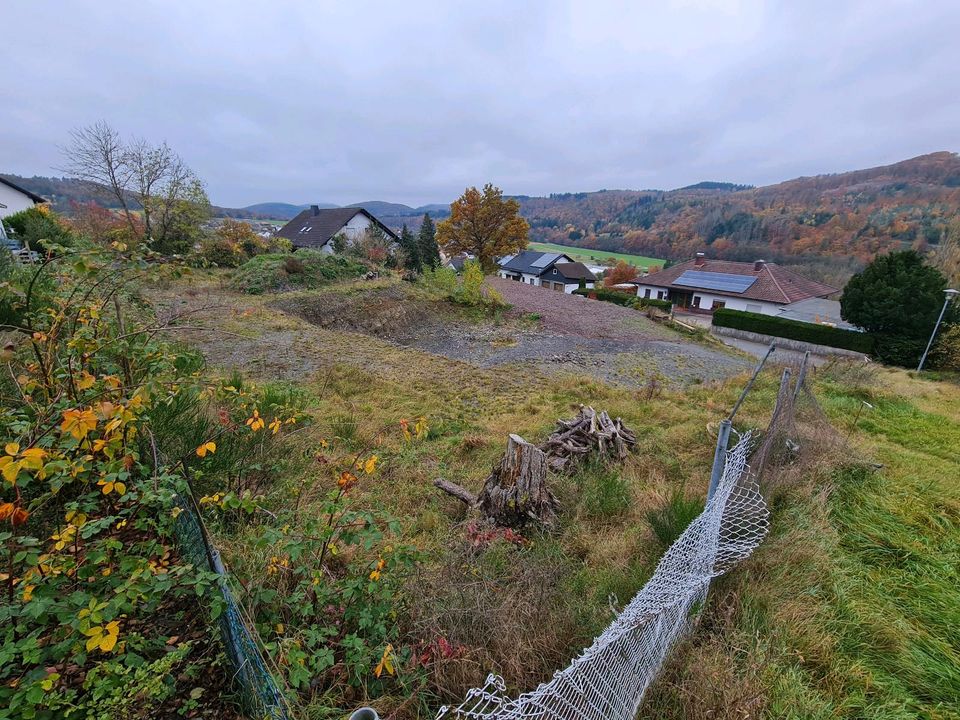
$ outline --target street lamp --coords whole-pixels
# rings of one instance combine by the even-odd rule
[[[944,315],[947,307],[952,298],[960,293],[960,291],[953,289],[945,289],[946,298],[940,313],[936,324],[931,335],[925,350],[920,360],[917,371],[921,371]]]

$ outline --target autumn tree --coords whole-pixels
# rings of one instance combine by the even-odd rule
[[[467,252],[477,258],[485,272],[493,272],[497,257],[514,253],[526,247],[528,240],[529,225],[519,214],[519,203],[513,199],[504,200],[502,191],[488,182],[481,191],[474,187],[467,188],[463,195],[451,204],[451,216],[437,224],[436,237],[440,246],[448,256]]]
[[[440,265],[440,253],[436,238],[436,233],[434,224],[428,213],[425,213],[418,236],[418,247],[421,264],[428,267],[435,268]]]
[[[71,132],[71,143],[63,151],[67,162],[63,170],[89,184],[92,188],[116,201],[134,237],[148,243],[161,252],[181,252],[189,248],[198,236],[200,223],[209,216],[210,205],[202,183],[180,156],[165,143],[153,145],[142,139],[124,140],[117,131],[105,122],[101,122]]]
[[[619,260],[615,266],[606,272],[604,279],[604,283],[607,288],[621,283],[629,282],[637,278],[638,270],[635,266],[629,264],[623,260]]]

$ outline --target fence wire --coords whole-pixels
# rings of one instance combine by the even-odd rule
[[[753,441],[749,432],[727,454],[719,488],[704,510],[665,553],[654,574],[613,623],[565,669],[534,690],[510,700],[502,679],[491,674],[483,687],[469,691],[463,703],[456,707],[442,707],[437,717],[452,720],[541,720],[561,718],[565,720],[633,720],[646,689],[657,675],[673,643],[686,631],[703,606],[711,580],[751,554],[765,536],[769,527],[768,510],[746,460]]]
[[[219,587],[225,607],[219,617],[219,624],[223,643],[234,672],[233,678],[241,694],[246,714],[252,718],[276,720],[287,720],[286,703],[273,677],[268,670],[261,654],[253,632],[245,621],[242,611],[228,584],[228,575],[216,549],[208,539],[192,499],[189,495],[179,494],[175,497],[175,505],[181,509],[176,519],[175,529],[180,550],[194,566],[214,572],[219,576]]]

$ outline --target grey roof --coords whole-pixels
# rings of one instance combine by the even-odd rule
[[[345,224],[358,214],[364,214],[381,228],[390,239],[397,240],[397,235],[369,212],[361,208],[349,208],[317,209],[309,208],[301,212],[275,233],[292,241],[295,246],[319,248],[326,244]]]
[[[501,262],[500,268],[509,272],[523,273],[538,276],[542,274],[544,270],[548,269],[555,263],[564,259],[568,262],[572,262],[572,258],[564,254],[548,253],[531,250],[525,250]]]
[[[841,316],[841,309],[838,301],[821,298],[811,298],[793,303],[782,307],[777,316],[803,322],[835,325],[839,328],[855,330],[861,329],[843,320]]]
[[[465,255],[461,254],[450,258],[447,263],[448,266],[452,266],[457,272],[461,272],[464,268],[466,261],[470,259]]]
[[[573,262],[569,263],[556,263],[552,268],[567,281],[577,282],[581,280],[588,282],[596,282],[596,276],[591,272],[587,266],[580,262]]]
[[[0,182],[28,196],[35,203],[48,203],[47,199],[22,187],[7,179],[1,176],[0,177]]]

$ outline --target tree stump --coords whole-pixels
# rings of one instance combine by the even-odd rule
[[[433,482],[436,486],[478,510],[488,519],[497,525],[508,527],[521,527],[531,521],[549,525],[555,519],[558,509],[558,501],[547,486],[547,456],[543,451],[514,434],[509,434],[505,455],[488,476],[480,493],[475,498],[469,491],[454,483],[440,479]]]

